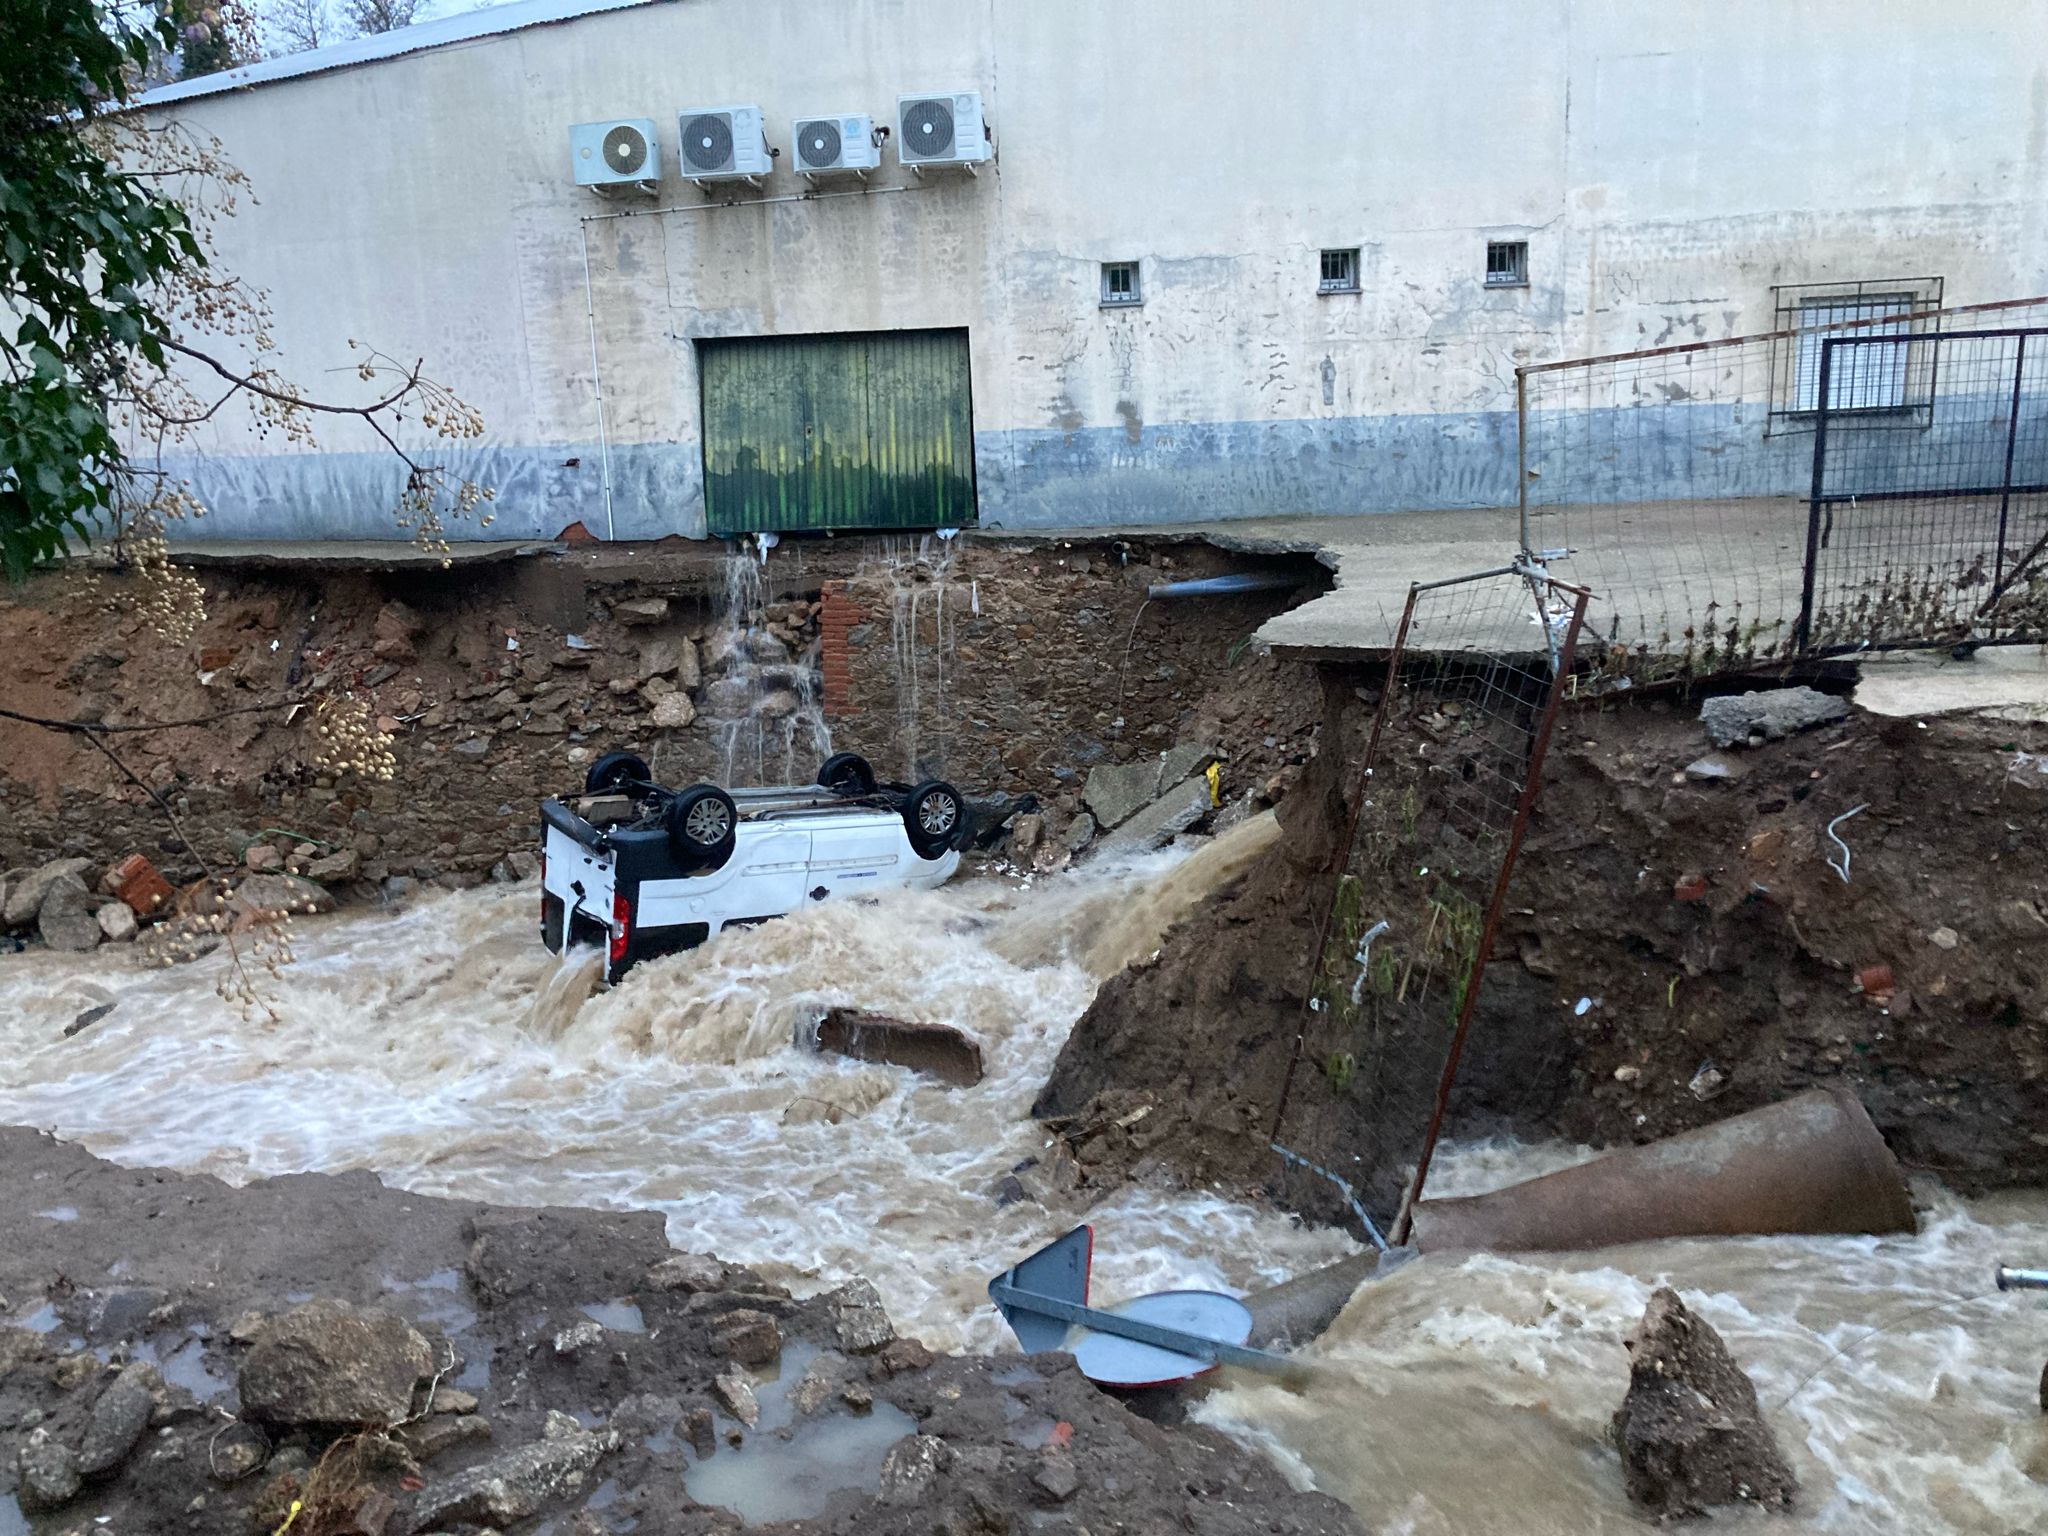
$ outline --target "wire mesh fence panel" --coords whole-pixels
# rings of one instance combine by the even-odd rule
[[[1785,302],[1797,325],[1768,334],[1526,367],[1518,371],[1519,449],[1525,545],[1558,575],[1593,591],[1586,631],[1606,670],[1643,680],[1735,670],[1794,656],[1802,647],[1814,472],[1824,423],[1854,416],[1859,462],[1875,474],[1888,462],[1923,477],[1896,490],[1975,484],[1978,433],[1949,431],[1954,386],[1944,374],[1943,345],[1956,332],[2048,325],[2048,298],[1948,309],[1914,308],[1925,292],[1903,283],[1837,300],[1802,294]],[[1856,354],[1839,362],[1823,397],[1819,372],[1831,342]],[[1971,365],[1990,372],[1994,358]]]
[[[1804,649],[1823,652],[1896,644],[2037,636],[2048,613],[2048,580],[2041,558],[2048,529],[2048,326],[1909,335],[1845,336],[1824,341],[1817,370],[1817,403],[1804,596],[1799,634]],[[1915,418],[1905,431],[1897,419],[1901,380],[1911,377],[1928,381]]]
[[[1397,1226],[1413,1170],[1426,1170],[1481,985],[1507,882],[1535,794],[1542,757],[1584,613],[1585,592],[1513,568],[1411,589],[1372,728],[1360,791],[1321,936],[1272,1136],[1294,1204],[1384,1233]]]

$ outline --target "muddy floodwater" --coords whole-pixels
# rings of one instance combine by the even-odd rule
[[[989,1276],[1085,1217],[1096,1227],[1095,1294],[1110,1299],[1169,1285],[1251,1290],[1354,1251],[1348,1239],[1214,1192],[1135,1188],[1087,1209],[995,1204],[998,1181],[1045,1143],[1027,1107],[1102,976],[1154,949],[1167,924],[1243,868],[1271,839],[1270,823],[1254,823],[1189,857],[1020,886],[992,880],[812,910],[640,968],[615,990],[593,994],[594,960],[557,961],[539,948],[536,893],[499,887],[305,923],[275,984],[277,1023],[239,1017],[215,996],[225,957],[158,971],[106,950],[88,960],[37,952],[0,961],[0,1121],[44,1126],[118,1160],[244,1179],[283,1172],[369,1168],[396,1186],[493,1202],[649,1206],[665,1213],[672,1242],[751,1264],[800,1290],[869,1275],[903,1330],[952,1350],[1015,1347],[983,1293]],[[1562,1533],[1639,1530],[1603,1433],[1628,1381],[1621,1338],[1659,1282],[1677,1285],[1749,1368],[1804,1485],[1793,1517],[1732,1516],[1733,1525],[1796,1531],[2048,1531],[2048,1437],[2035,1395],[2048,1345],[2048,1301],[1992,1291],[1993,1265],[2048,1260],[2048,1197],[2002,1196],[1967,1202],[1924,1185],[1921,1233],[1911,1238],[1668,1242],[1563,1259],[1421,1258],[1362,1290],[1312,1354],[1325,1368],[1301,1389],[1225,1372],[1197,1416],[1267,1450],[1296,1479],[1347,1500],[1376,1531]],[[835,1005],[960,1026],[982,1043],[990,1075],[967,1091],[801,1050],[799,1026]],[[1438,1193],[1490,1188],[1585,1155],[1570,1148],[1455,1146],[1440,1165]],[[109,999],[114,1011],[72,1040],[61,1027]]]

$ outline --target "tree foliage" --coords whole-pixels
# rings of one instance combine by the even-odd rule
[[[124,458],[108,410],[137,356],[161,368],[169,329],[148,293],[181,268],[204,260],[182,206],[106,161],[80,129],[127,99],[131,81],[178,41],[174,20],[160,12],[132,25],[84,0],[10,0],[0,7],[0,303],[0,368],[0,562],[12,578],[63,550],[67,536],[85,540],[113,505]]]
[[[422,370],[352,341],[350,365],[369,397],[359,402],[311,399],[280,371],[267,297],[217,265],[211,232],[246,193],[246,180],[210,138],[128,109],[140,82],[193,37],[180,19],[186,0],[0,0],[0,563],[12,578],[80,543],[111,534],[131,562],[153,576],[152,618],[172,634],[196,621],[197,587],[168,565],[164,524],[205,511],[171,459],[233,402],[246,411],[255,436],[311,448],[315,416],[355,420],[404,470],[394,509],[397,525],[427,547],[445,549],[443,516],[477,513],[490,492],[425,460],[412,441],[476,439],[483,431],[479,414]]]

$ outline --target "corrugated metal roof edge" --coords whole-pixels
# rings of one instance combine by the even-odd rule
[[[304,52],[287,55],[155,88],[129,102],[128,109],[156,107],[371,64],[441,47],[647,4],[673,3],[669,0],[517,0],[510,4],[489,7]]]

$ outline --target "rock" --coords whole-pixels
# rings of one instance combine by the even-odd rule
[[[459,1522],[505,1527],[536,1514],[547,1501],[575,1490],[601,1458],[620,1443],[615,1432],[590,1433],[581,1430],[572,1426],[511,1453],[490,1460],[425,1489],[418,1495],[408,1529],[416,1534]]]
[[[1083,812],[1070,824],[1062,838],[1063,845],[1069,852],[1077,854],[1086,848],[1096,835],[1097,825],[1093,815]]]
[[[790,689],[777,689],[763,695],[754,712],[764,719],[783,719],[795,715],[801,707],[801,699],[795,691]]]
[[[402,1318],[390,1312],[322,1298],[292,1308],[264,1328],[239,1369],[238,1384],[243,1412],[260,1421],[281,1425],[322,1424],[389,1425],[407,1417],[417,1382],[433,1373],[436,1357],[425,1339]]]
[[[84,1010],[65,1026],[62,1032],[64,1037],[69,1038],[77,1035],[108,1016],[117,1007],[116,1003],[109,1002]]]
[[[803,1376],[791,1390],[790,1400],[798,1415],[809,1415],[831,1397],[838,1385],[837,1368],[841,1362],[838,1356],[826,1355],[813,1361]]]
[[[1080,1487],[1080,1479],[1070,1454],[1063,1451],[1049,1449],[1042,1455],[1039,1467],[1033,1478],[1034,1485],[1047,1502],[1054,1504],[1066,1503]]]
[[[479,1405],[479,1400],[473,1393],[446,1386],[437,1386],[434,1390],[428,1410],[436,1414],[473,1414]]]
[[[1802,686],[1707,699],[1701,706],[1700,718],[1713,745],[1723,749],[1747,744],[1755,737],[1769,742],[1821,724],[1839,721],[1848,715],[1848,701]]]
[[[905,1067],[959,1086],[972,1086],[983,1080],[984,1064],[979,1044],[952,1026],[904,1021],[851,1009],[831,1009],[817,1025],[815,1043],[817,1050],[858,1060]]]
[[[430,1461],[462,1445],[490,1439],[492,1431],[488,1420],[468,1414],[433,1414],[403,1426],[393,1433],[406,1450],[418,1462]]]
[[[653,1266],[646,1275],[646,1284],[658,1291],[712,1292],[726,1289],[737,1272],[734,1268],[709,1255],[678,1253]]]
[[[915,1338],[900,1337],[892,1340],[881,1349],[877,1357],[880,1364],[891,1376],[930,1367],[934,1357],[923,1343]]]
[[[696,707],[686,693],[678,691],[660,698],[654,705],[651,716],[652,724],[658,728],[677,729],[688,727],[696,717]]]
[[[1159,792],[1159,764],[1157,760],[1142,760],[1127,764],[1099,764],[1089,771],[1082,797],[1102,828],[1115,828],[1154,800]]]
[[[710,1409],[696,1408],[685,1413],[678,1423],[677,1430],[701,1459],[712,1454],[716,1445],[716,1432],[714,1416]]]
[[[126,904],[139,917],[151,916],[168,905],[174,897],[172,887],[155,865],[144,855],[135,852],[110,868],[102,877],[102,890]]]
[[[713,1384],[714,1395],[732,1417],[751,1429],[758,1423],[760,1409],[751,1384],[746,1377],[737,1372],[725,1372],[715,1376]]]
[[[1960,942],[1960,937],[1956,930],[1950,927],[1942,926],[1932,931],[1928,936],[1930,943],[1943,950],[1954,950]]]
[[[1012,826],[1009,842],[1009,854],[1013,859],[1021,861],[1027,859],[1041,844],[1045,830],[1045,817],[1039,813],[1033,812],[1017,815]]]
[[[274,846],[266,843],[254,843],[246,849],[243,856],[243,864],[250,872],[273,872],[281,870],[284,864],[284,853]]]
[[[778,1358],[781,1350],[781,1338],[775,1320],[764,1312],[742,1308],[725,1313],[718,1321],[713,1337],[713,1346],[720,1353],[748,1366],[766,1365]]]
[[[885,1505],[906,1506],[924,1503],[942,1470],[946,1449],[945,1441],[930,1435],[910,1435],[892,1445],[884,1457],[880,1471],[880,1499]]]
[[[1207,779],[1193,778],[1181,783],[1131,817],[1113,832],[1098,842],[1096,858],[1109,853],[1147,851],[1160,847],[1204,818],[1213,807]]]
[[[195,915],[173,919],[150,930],[139,947],[149,963],[163,965],[187,963],[210,953],[222,944],[223,939],[212,919]]]
[[[830,1309],[832,1326],[840,1347],[850,1354],[867,1354],[875,1352],[897,1335],[882,1305],[879,1295],[872,1283],[864,1278],[858,1278],[822,1297]]]
[[[294,915],[331,912],[336,906],[334,897],[320,885],[287,874],[264,873],[248,875],[232,895],[231,904],[239,916],[250,918],[269,918],[286,914]]]
[[[602,1342],[604,1333],[603,1327],[593,1320],[585,1320],[559,1331],[554,1336],[552,1345],[555,1355],[566,1357],[573,1356]]]
[[[140,929],[135,910],[124,901],[116,900],[100,906],[95,913],[96,922],[104,938],[112,942],[128,942],[135,939]]]
[[[1745,767],[1727,757],[1717,753],[1704,756],[1687,765],[1684,771],[1685,777],[1697,781],[1721,781],[1732,780],[1747,771]]]
[[[17,1498],[23,1511],[33,1514],[56,1510],[78,1494],[82,1481],[77,1459],[71,1450],[42,1426],[32,1429],[20,1447],[17,1460],[18,1478]]]
[[[665,623],[670,617],[670,603],[664,596],[623,600],[613,604],[611,612],[614,620],[624,625],[638,627]]]
[[[1629,1498],[1664,1520],[1702,1514],[1714,1506],[1744,1501],[1780,1508],[1789,1506],[1796,1483],[1773,1434],[1762,1418],[1753,1384],[1710,1326],[1690,1312],[1671,1288],[1656,1290],[1640,1323],[1625,1341],[1631,1356],[1631,1385],[1612,1427],[1621,1454]]]
[[[311,863],[306,870],[307,878],[325,885],[351,882],[360,877],[363,857],[351,847],[330,854]]]
[[[143,1434],[155,1405],[155,1392],[160,1380],[154,1367],[140,1362],[128,1364],[101,1394],[90,1411],[77,1454],[78,1471],[86,1477],[99,1476],[116,1468],[126,1459]]]
[[[267,1436],[255,1425],[237,1422],[223,1427],[210,1442],[206,1459],[209,1472],[219,1482],[231,1484],[253,1475],[269,1460],[271,1447]]]
[[[4,909],[0,909],[0,918],[8,928],[25,928],[37,920],[44,900],[56,882],[66,877],[76,878],[83,885],[83,875],[92,867],[92,861],[84,858],[65,858],[49,862],[9,882]]]
[[[696,689],[701,683],[701,666],[695,643],[686,636],[668,636],[651,639],[640,647],[638,662],[638,678],[643,681],[659,676],[672,679],[675,685],[687,691]]]
[[[54,881],[48,888],[40,905],[36,921],[41,939],[52,949],[75,952],[87,952],[97,947],[104,937],[97,916],[98,900],[77,874],[67,874]]]

